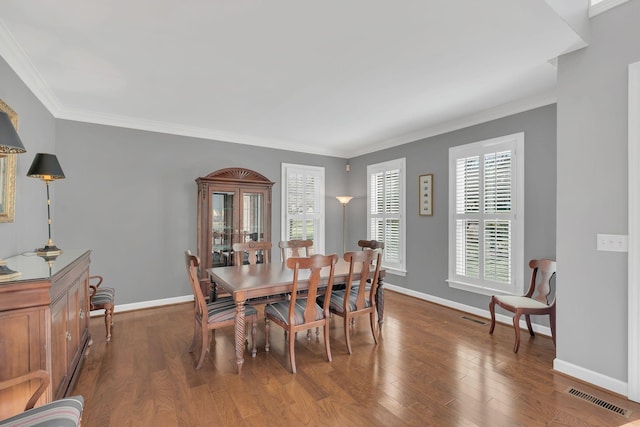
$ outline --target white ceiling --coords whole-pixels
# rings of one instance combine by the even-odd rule
[[[344,157],[349,157],[414,140],[481,119],[554,102],[556,71],[551,62],[562,53],[584,46],[582,38],[567,22],[566,0],[331,0],[313,1],[291,0],[101,0],[3,0],[0,9],[0,53],[55,117]],[[569,13],[587,16],[586,0]]]

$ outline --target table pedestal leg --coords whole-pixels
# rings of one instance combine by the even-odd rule
[[[378,285],[376,291],[376,301],[378,316],[379,330],[381,333],[382,329],[381,329],[384,319],[383,320],[384,309],[384,294],[383,281],[379,278]]]
[[[245,344],[245,300],[240,302],[236,302],[235,323],[235,345],[238,374],[241,374],[242,366],[244,361],[243,356]]]

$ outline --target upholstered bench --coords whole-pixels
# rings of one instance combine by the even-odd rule
[[[113,324],[113,318],[115,302],[115,289],[108,287],[100,287],[103,281],[103,276],[96,275],[89,277],[90,283],[90,306],[91,310],[95,310],[104,309],[105,313],[106,341],[110,341],[111,335],[111,327]],[[91,284],[92,279],[98,281],[96,285]]]
[[[84,400],[82,396],[74,396],[54,401],[35,408],[34,405],[50,384],[50,377],[47,371],[39,370],[21,376],[0,382],[0,389],[9,388],[22,383],[33,380],[40,379],[41,383],[29,400],[25,407],[25,412],[21,413],[0,421],[0,427],[71,427],[80,426],[84,404]]]

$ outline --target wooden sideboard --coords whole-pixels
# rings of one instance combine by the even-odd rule
[[[12,281],[0,283],[0,381],[41,369],[48,371],[51,375],[51,384],[39,402],[44,403],[61,398],[70,392],[80,369],[84,353],[90,343],[89,326],[89,292],[88,287],[90,250],[66,250],[54,260],[34,255],[21,255],[5,259],[7,266],[13,270],[21,272],[21,276]],[[33,384],[24,384],[0,392],[0,419],[21,412],[28,398],[38,385],[34,380]]]

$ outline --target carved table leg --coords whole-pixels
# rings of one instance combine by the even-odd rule
[[[383,283],[382,279],[378,279],[378,285],[376,291],[376,300],[378,315],[379,331],[382,331],[381,327],[384,321],[383,317],[384,311],[384,292]]]
[[[241,374],[242,366],[244,361],[243,356],[245,345],[245,301],[236,301],[235,326],[235,343],[236,355],[238,374]]]

